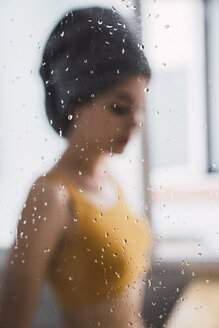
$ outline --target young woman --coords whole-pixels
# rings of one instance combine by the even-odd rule
[[[50,123],[57,132],[67,139],[68,147],[60,160],[45,176],[38,178],[31,189],[18,226],[17,240],[11,251],[4,286],[1,308],[1,328],[29,328],[42,282],[46,279],[50,283],[62,311],[64,328],[76,327],[80,328],[95,327],[113,328],[133,327],[137,328],[145,327],[141,316],[144,281],[143,280],[149,266],[148,259],[151,240],[148,226],[144,218],[139,218],[130,211],[118,184],[109,173],[106,160],[114,153],[122,153],[129,140],[139,127],[144,99],[144,90],[147,86],[150,73],[147,61],[135,38],[122,17],[112,10],[94,7],[69,12],[58,24],[47,41],[40,71],[45,86],[46,96],[46,110]]]

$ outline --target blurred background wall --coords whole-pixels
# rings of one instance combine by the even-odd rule
[[[142,25],[145,44],[153,74],[148,93],[146,127],[148,138],[149,153],[148,162],[150,174],[151,194],[151,215],[154,228],[157,233],[157,251],[162,259],[202,261],[210,260],[219,261],[219,223],[218,216],[219,210],[218,193],[219,189],[218,168],[219,139],[218,132],[218,78],[219,68],[217,60],[219,52],[218,41],[217,43],[219,5],[218,1],[212,0],[205,1],[201,0],[153,1],[142,1]]]

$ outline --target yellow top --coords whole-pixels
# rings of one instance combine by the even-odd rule
[[[50,283],[62,308],[69,310],[77,307],[81,307],[108,299],[119,294],[127,288],[129,284],[146,272],[149,266],[149,262],[148,258],[151,246],[151,235],[149,226],[145,218],[136,217],[131,212],[127,205],[119,187],[118,188],[118,200],[116,205],[109,209],[102,211],[90,202],[83,193],[79,191],[77,187],[70,184],[60,176],[50,172],[47,176],[56,179],[65,186],[68,190],[72,199],[75,214],[72,218],[73,222],[72,227],[67,227],[65,236],[59,243],[47,272],[47,276]]]

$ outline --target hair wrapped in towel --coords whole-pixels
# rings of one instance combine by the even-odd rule
[[[138,73],[150,78],[150,69],[146,58],[136,39],[136,37],[131,31],[123,17],[111,9],[94,7],[90,8],[69,11],[57,25],[50,36],[45,47],[40,72],[42,78],[44,82],[46,93],[46,109],[47,115],[54,129],[59,133],[65,136],[72,122],[69,119],[69,105],[74,108],[75,104],[82,103],[88,101],[116,83],[122,80],[127,76]]]

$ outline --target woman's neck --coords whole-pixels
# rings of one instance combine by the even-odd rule
[[[93,177],[100,175],[106,170],[107,166],[107,158],[109,158],[109,154],[103,154],[102,152],[91,149],[87,146],[82,147],[78,145],[69,146],[61,158],[56,165],[56,170],[69,175],[82,175],[86,176]]]

